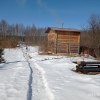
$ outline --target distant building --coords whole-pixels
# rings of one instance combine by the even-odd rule
[[[49,34],[48,35],[48,52],[55,53],[55,54],[58,53],[71,53],[69,52],[74,53],[79,53],[80,41],[80,30],[69,28],[56,28],[48,27],[45,33]]]

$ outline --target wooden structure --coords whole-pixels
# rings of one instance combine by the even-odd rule
[[[78,65],[76,65],[76,71],[78,72],[79,71],[85,74],[87,74],[89,72],[100,72],[100,62],[89,62],[81,61],[83,62],[78,62]]]
[[[58,53],[79,53],[80,39],[80,31],[76,29],[68,28],[56,28],[48,27],[48,28],[45,33],[48,33],[48,52],[55,53],[55,54]]]

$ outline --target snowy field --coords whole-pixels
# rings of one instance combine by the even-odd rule
[[[38,48],[36,47],[28,47],[28,49],[26,52],[25,47],[21,47],[23,48],[9,49],[5,49],[4,52],[4,57],[6,61],[6,63],[4,64],[0,64],[0,100],[90,100],[100,100],[100,74],[95,75],[91,75],[79,74],[72,71],[70,70],[75,69],[76,64],[72,63],[72,61],[82,61],[83,59],[83,57],[74,57],[58,56],[38,55]],[[90,58],[86,58],[83,60],[88,61],[92,61],[94,60],[91,56]]]

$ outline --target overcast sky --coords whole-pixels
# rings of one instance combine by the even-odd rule
[[[19,23],[23,23],[25,25],[31,25],[33,24],[38,27],[62,27],[62,23],[64,23],[64,28],[76,28],[81,29],[87,22],[89,18],[92,14],[96,14],[100,15],[100,0],[0,0],[0,20],[5,19],[8,23],[12,24]]]

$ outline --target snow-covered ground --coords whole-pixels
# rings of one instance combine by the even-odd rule
[[[4,52],[4,57],[6,61],[6,63],[4,64],[0,64],[0,100],[26,100],[27,97],[28,83],[30,71],[27,63],[24,57],[23,58],[23,54],[20,49],[6,49]]]
[[[4,54],[4,58],[6,59],[6,63],[4,64],[0,64],[0,100],[68,100],[66,99],[71,100],[100,100],[100,74],[95,75],[91,75],[79,74],[72,71],[72,69],[75,69],[76,64],[72,63],[72,61],[78,61],[83,60],[83,57],[73,57],[59,56],[39,55],[38,54],[37,49],[39,48],[35,47],[28,47],[28,49],[26,52],[25,47],[22,48],[10,49],[5,49]],[[84,60],[88,61],[92,61],[94,60],[91,56],[90,58],[85,58]]]

